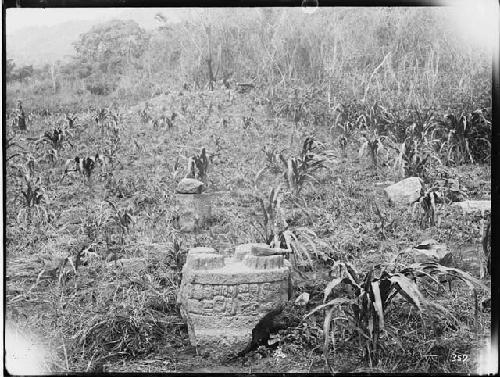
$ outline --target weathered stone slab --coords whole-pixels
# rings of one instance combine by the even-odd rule
[[[411,204],[420,197],[420,193],[422,188],[422,182],[420,178],[416,177],[411,177],[400,181],[396,183],[385,188],[384,191],[390,202],[397,204]]]
[[[467,214],[477,212],[491,211],[491,201],[489,200],[469,200],[471,201],[456,202],[451,205],[453,205],[461,208],[464,214]]]
[[[276,248],[272,248],[267,245],[266,246],[252,245],[251,250],[251,254],[257,256],[264,256],[279,255],[283,255],[291,252],[290,250],[286,249]]]
[[[431,261],[436,262],[440,262],[450,252],[446,244],[441,244],[436,241],[432,239],[427,239],[429,240],[422,241],[419,245],[414,247],[410,247],[404,250],[400,253],[407,263],[422,263]]]
[[[246,255],[251,254],[252,247],[258,247],[269,248],[269,245],[268,245],[264,243],[247,243],[249,244],[244,244],[236,246],[234,256],[236,260],[241,261],[243,260]]]
[[[145,270],[147,267],[147,262],[145,258],[125,258],[112,261],[107,263],[108,267],[113,267],[122,269],[124,272],[131,273],[139,272]]]
[[[192,178],[183,178],[178,184],[176,189],[176,193],[181,194],[201,194],[204,188],[204,183],[196,179]]]
[[[181,307],[181,312],[188,323],[190,341],[203,352],[207,352],[214,358],[233,355],[245,349],[252,337],[252,331],[262,317],[288,300],[290,270],[282,255],[256,256],[250,253],[253,243],[237,247],[238,252],[232,257],[224,258],[209,248],[199,248],[190,250],[183,271],[183,277],[178,297],[178,301]]]

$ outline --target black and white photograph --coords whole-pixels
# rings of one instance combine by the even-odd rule
[[[498,295],[494,282],[498,259],[492,252],[492,204],[492,157],[497,156],[493,124],[498,115],[499,2],[495,0],[447,1],[410,5],[325,4],[312,0],[278,6],[250,5],[163,7],[131,4],[93,5],[9,0],[3,5],[3,284],[4,374],[21,375],[128,373],[303,374],[404,373],[489,375],[498,373]]]

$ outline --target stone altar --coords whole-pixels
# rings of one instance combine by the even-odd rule
[[[245,244],[237,247],[233,256],[225,258],[211,248],[194,248],[189,251],[183,270],[183,275],[178,297],[182,315],[188,324],[190,343],[203,352],[207,352],[213,357],[231,356],[245,349],[252,337],[252,330],[262,317],[288,300],[290,286],[290,270],[289,263],[282,254],[263,256],[252,255],[252,248],[270,247],[264,244]]]

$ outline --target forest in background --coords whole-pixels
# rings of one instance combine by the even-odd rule
[[[492,45],[468,38],[448,7],[410,8],[321,8],[313,14],[305,14],[301,8],[245,8],[193,9],[188,20],[173,24],[159,12],[154,20],[159,26],[148,32],[132,20],[113,20],[95,26],[74,42],[75,54],[69,61],[47,64],[43,67],[19,66],[7,56],[6,72],[8,105],[12,106],[15,100],[33,94],[48,107],[73,107],[84,103],[120,100],[133,103],[184,87],[203,88],[237,82],[249,82],[268,89],[270,101],[279,92],[314,87],[330,104],[353,99],[379,103],[392,109],[396,106],[452,110],[453,103],[461,103],[467,112],[479,107],[490,106],[492,61]]]

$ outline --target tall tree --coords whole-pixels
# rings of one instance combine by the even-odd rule
[[[6,77],[9,81],[10,80],[14,79],[14,73],[16,66],[16,65],[13,59],[7,59],[6,66]]]
[[[142,55],[147,45],[148,35],[135,21],[112,20],[94,27],[88,32],[81,35],[78,41],[74,43],[78,58],[81,63],[92,63],[95,69],[99,69],[102,73],[114,75],[124,73],[125,69],[137,61]]]

